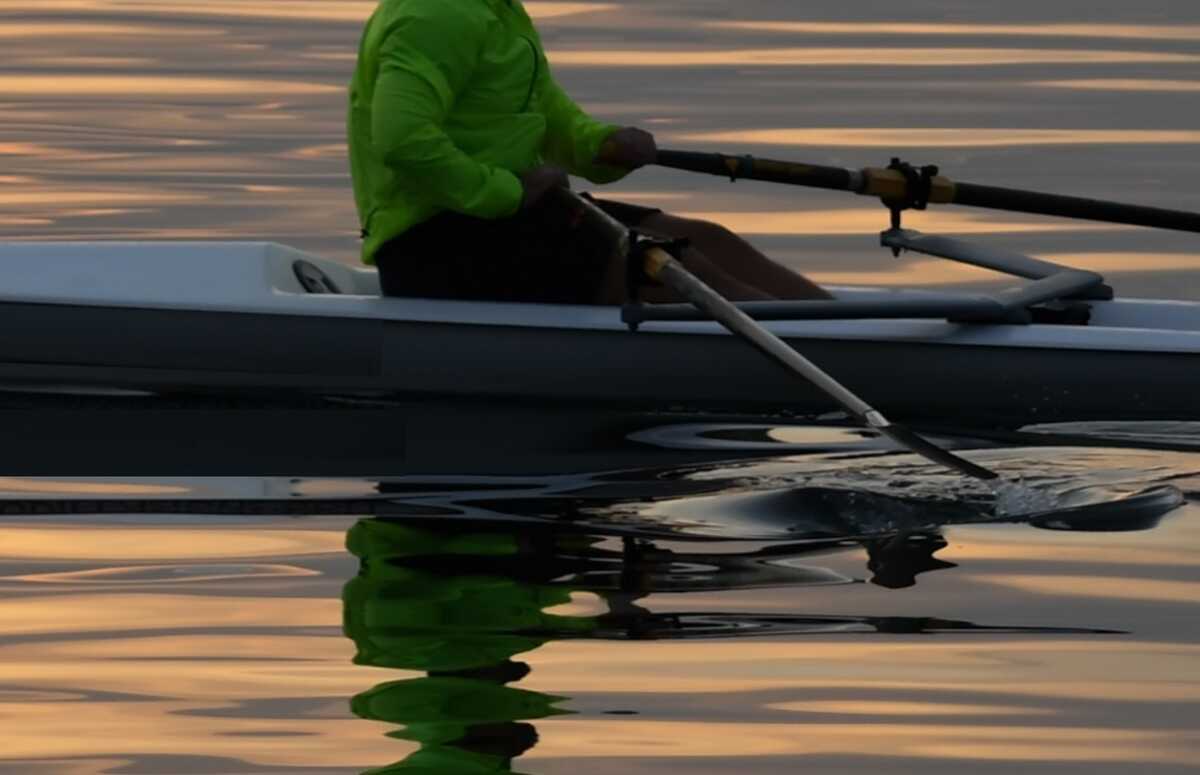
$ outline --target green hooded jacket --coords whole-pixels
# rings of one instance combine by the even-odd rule
[[[451,210],[487,219],[509,217],[519,209],[524,191],[518,176],[541,163],[552,163],[596,183],[618,180],[627,171],[593,163],[602,142],[617,128],[591,119],[565,93],[552,77],[539,36],[519,0],[383,0],[366,25],[350,90],[348,124],[349,155],[357,208],[364,235],[363,260],[370,263],[381,244],[441,211]]]

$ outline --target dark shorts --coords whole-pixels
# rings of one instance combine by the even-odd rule
[[[611,240],[577,217],[565,200],[547,196],[538,206],[505,219],[487,220],[449,211],[441,213],[385,243],[375,256],[384,295],[436,298],[578,304],[595,303],[611,256]],[[594,203],[631,228],[660,209],[594,198]]]

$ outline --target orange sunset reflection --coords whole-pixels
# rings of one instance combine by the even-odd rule
[[[722,757],[802,756],[828,754],[889,757],[1180,763],[1196,743],[1195,735],[1064,721],[1049,703],[1067,700],[1152,702],[1200,700],[1198,681],[1161,681],[1197,657],[1196,648],[1132,640],[1007,642],[876,640],[868,642],[823,637],[815,640],[621,644],[557,641],[527,655],[535,670],[521,687],[564,694],[623,692],[626,703],[637,704],[641,692],[719,692],[753,718],[735,722],[702,713],[690,720],[608,719],[591,715],[537,721],[541,742],[526,758]],[[90,596],[99,612],[117,613],[109,631],[123,636],[0,645],[0,682],[36,686],[38,691],[6,701],[14,743],[5,758],[38,757],[50,750],[74,757],[105,757],[123,751],[233,757],[260,766],[359,766],[394,761],[411,747],[385,737],[388,725],[347,720],[345,698],[375,681],[403,678],[406,672],[350,665],[351,644],[343,637],[306,635],[299,628],[328,625],[339,619],[336,601],[244,597],[249,614],[242,616],[232,597]],[[312,710],[286,716],[204,713],[266,698],[304,700]],[[149,620],[164,628],[223,627],[234,632],[130,636],[130,630]],[[81,597],[42,597],[51,615],[79,622]],[[57,744],[64,712],[85,702],[89,712],[72,724],[70,739]],[[85,699],[98,691],[142,696],[138,703]],[[287,735],[289,745],[265,748],[247,742],[266,735]],[[793,697],[757,705],[752,693],[758,688]],[[1021,660],[1025,681],[1013,682],[1008,674],[1012,660]],[[863,717],[863,721],[833,720],[830,715]]]
[[[61,641],[7,647],[3,650],[4,664],[0,666],[0,679],[9,684],[37,685],[45,691],[121,692],[184,699],[193,703],[230,703],[266,696],[281,698],[323,696],[340,701],[386,673],[351,665],[352,650],[345,639],[337,635],[311,636],[298,632],[263,633],[262,627],[307,627],[317,616],[287,618],[276,615],[264,618],[261,627],[249,619],[237,619],[229,624],[240,631],[229,635],[196,634],[136,637],[136,633],[121,633],[119,637]],[[321,619],[321,625],[334,626],[338,613],[321,607],[317,613],[334,617]],[[188,598],[182,595],[175,600],[183,604]]]
[[[37,0],[41,11],[84,11],[100,13],[134,13],[161,16],[199,16],[204,17],[323,21],[330,22],[361,22],[366,20],[378,5],[377,0],[291,0],[286,3],[250,3],[237,0],[209,0],[203,4],[187,5],[161,0]],[[524,4],[531,17],[547,19],[616,8],[615,4],[576,2],[556,2],[552,0],[532,0]],[[5,4],[0,4],[1,11]]]
[[[990,541],[986,543],[963,543],[954,546],[946,555],[956,561],[997,561],[1052,562],[1064,566],[1100,563],[1112,566],[1139,566],[1186,565],[1195,558],[1190,552],[1165,546],[1123,548],[1115,555],[1105,547],[1080,543],[1074,544],[1060,540],[1048,543],[1043,539],[1039,541],[1016,542]]]
[[[862,235],[881,230],[887,226],[887,213],[882,207],[784,211],[738,211],[686,210],[679,214],[685,217],[713,221],[742,234],[771,235]],[[1045,220],[1019,220],[1012,217],[999,217],[961,211],[911,211],[905,215],[907,227],[920,230],[927,229],[945,233],[972,234],[1117,231],[1128,228],[1109,224],[1084,222],[1068,223]]]
[[[807,47],[803,48],[757,48],[706,50],[617,49],[555,50],[547,53],[552,65],[563,67],[684,67],[829,66],[948,67],[1053,64],[1119,64],[1200,63],[1200,56],[1165,52],[1073,49],[970,48]]]
[[[1136,92],[1191,92],[1200,91],[1200,81],[1157,79],[1147,79],[1097,78],[1095,79],[1083,79],[1040,81],[1031,82],[1033,86],[1051,88],[1098,91]]]
[[[537,651],[536,669],[522,685],[528,689],[572,695],[587,692],[746,692],[770,689],[802,689],[814,696],[830,690],[859,689],[877,695],[900,690],[939,691],[969,693],[983,692],[1014,698],[1006,702],[1028,702],[1050,698],[1139,702],[1200,701],[1200,677],[1191,678],[1190,666],[1200,655],[1200,647],[1193,644],[1160,643],[1124,638],[987,642],[942,638],[932,641],[891,638],[846,638],[795,641],[677,642],[649,643],[620,649],[619,669],[594,673],[582,668],[612,659],[612,645],[590,642],[550,644]],[[1021,681],[1014,681],[1010,669],[1013,659],[1025,665]]]
[[[977,282],[999,279],[1004,276],[991,271],[964,264],[937,259],[916,259],[906,258],[886,269],[840,270],[813,269],[809,274],[819,281],[832,284],[901,285],[927,286]],[[1156,272],[1188,270],[1195,266],[1195,256],[1187,253],[1111,253],[1064,254],[1039,253],[1038,257],[1058,263],[1108,274],[1118,274],[1124,272]]]
[[[50,585],[78,585],[88,590],[104,586],[145,587],[154,588],[164,585],[193,584],[202,582],[320,576],[318,572],[294,566],[273,564],[238,565],[227,563],[208,565],[140,565],[49,573],[37,573],[5,578],[0,576],[0,582],[6,581]]]
[[[58,56],[14,55],[9,60],[14,66],[29,67],[41,67],[46,66],[57,67],[99,68],[149,67],[159,63],[157,59],[133,57],[101,56],[74,56],[68,57]]]
[[[8,155],[21,156],[29,156],[40,155],[49,150],[47,147],[31,143],[4,142],[0,142],[0,156]]]
[[[1061,574],[1046,575],[1026,574],[990,574],[978,577],[983,581],[1034,593],[1133,601],[1186,603],[1200,599],[1200,582],[1123,577],[1114,575],[1092,576]]]
[[[986,23],[963,24],[947,23],[891,22],[858,21],[848,22],[770,21],[753,20],[749,21],[722,21],[708,22],[706,26],[721,29],[818,35],[894,35],[1058,37],[1143,40],[1169,40],[1200,41],[1200,26],[1187,24],[1175,25],[1155,25],[1087,23],[1074,24],[1066,23],[1010,24]]]
[[[0,629],[11,635],[39,635],[76,633],[249,626],[284,626],[299,627],[326,626],[337,622],[341,609],[337,600],[263,597],[176,596],[161,594],[125,594],[114,592],[77,595],[30,596],[0,600]]]
[[[73,713],[68,726],[63,710],[73,704],[60,700],[49,702],[7,702],[5,760],[42,759],[48,751],[65,758],[101,758],[135,750],[140,755],[224,757],[258,767],[345,767],[387,760],[405,746],[383,736],[384,727],[355,719],[332,717],[331,712],[314,718],[248,718],[211,712],[215,707],[174,700],[151,699],[141,702],[92,700],[86,704],[87,713]],[[276,739],[276,744],[264,745],[264,739]]]
[[[15,493],[38,494],[58,496],[64,495],[151,496],[183,495],[191,491],[189,487],[181,485],[123,482],[112,482],[77,480],[30,479],[7,477],[0,477],[0,493],[9,494]]]
[[[0,75],[0,97],[13,96],[75,95],[80,97],[126,95],[157,96],[203,96],[260,95],[267,93],[278,95],[294,95],[336,93],[344,91],[344,86],[311,82],[241,78],[221,78],[193,75],[102,75],[64,74],[48,75],[34,74],[12,75]]]
[[[143,192],[95,191],[50,191],[46,190],[31,192],[16,191],[0,192],[0,205],[53,206],[75,206],[97,204],[152,204],[156,205],[204,201],[204,196],[189,194],[169,194],[148,189]]]
[[[331,553],[341,553],[344,540],[343,534],[338,531],[263,529],[237,531],[237,541],[231,541],[228,530],[175,526],[153,527],[148,526],[130,527],[107,526],[72,528],[5,525],[0,530],[0,557],[39,559],[111,561],[226,559],[260,558]]]
[[[34,38],[47,36],[76,37],[110,40],[127,38],[164,37],[183,37],[188,38],[220,36],[226,34],[221,28],[184,27],[131,23],[72,22],[33,22],[10,19],[0,19],[0,39]],[[65,58],[60,55],[57,60]]]
[[[1190,130],[1021,129],[1017,128],[913,128],[797,127],[791,128],[737,130],[733,131],[675,132],[668,134],[671,140],[685,142],[733,143],[790,146],[848,147],[869,148],[907,148],[930,147],[957,148],[984,147],[1023,147],[1045,145],[1131,144],[1136,145],[1200,144],[1200,131]]]
[[[52,219],[6,216],[0,215],[0,226],[48,226],[54,223]]]
[[[909,718],[923,716],[994,716],[1017,715],[1052,715],[1053,711],[1029,705],[975,704],[941,702],[865,700],[818,701],[779,702],[768,705],[770,709],[809,714],[833,714],[883,716],[898,716]]]
[[[615,757],[780,756],[854,755],[860,757],[942,759],[966,759],[1003,761],[1117,762],[1171,764],[1190,764],[1196,735],[1181,735],[1177,732],[1076,726],[911,723],[907,724],[869,723],[860,724],[708,723],[641,721],[635,734],[630,733],[628,722],[575,720],[568,722],[548,720],[542,726],[553,733],[528,756],[532,760],[543,757]]]

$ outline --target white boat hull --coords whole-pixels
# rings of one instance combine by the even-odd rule
[[[636,334],[627,330],[615,308],[380,298],[374,270],[349,267],[270,243],[29,243],[0,245],[0,260],[7,271],[0,298],[7,326],[0,344],[0,381],[10,407],[44,407],[46,391],[62,395],[107,391],[109,408],[159,406],[184,396],[238,397],[260,408],[323,397],[390,402],[411,418],[421,416],[420,406],[485,408],[492,417],[534,407],[533,423],[551,407],[605,411],[627,419],[724,413],[741,418],[820,414],[835,409],[827,398],[710,322],[646,322]],[[1200,303],[1118,300],[1093,302],[1089,325],[977,325],[926,319],[783,321],[765,325],[893,419],[919,424],[996,427],[1074,420],[1194,419],[1200,409]],[[319,267],[343,293],[307,293],[293,270],[298,260]],[[838,288],[838,298],[892,298],[906,291]]]

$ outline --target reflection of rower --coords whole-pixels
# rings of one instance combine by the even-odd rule
[[[862,542],[868,554],[868,569],[873,572],[871,583],[890,589],[900,589],[915,586],[917,574],[957,567],[954,563],[935,558],[934,554],[949,545],[940,534],[926,533],[911,534],[907,533],[879,539],[867,540]]]
[[[513,655],[537,648],[553,633],[584,633],[594,626],[586,618],[550,615],[544,610],[570,602],[570,589],[543,584],[530,578],[493,572],[488,563],[499,558],[515,558],[520,550],[518,537],[505,531],[471,532],[461,526],[441,531],[414,527],[401,523],[374,519],[357,522],[348,533],[347,546],[361,560],[360,573],[344,587],[345,629],[358,647],[357,662],[378,666],[438,672],[480,669],[503,662]]]
[[[683,552],[632,539],[617,542],[546,524],[454,521],[441,523],[365,519],[350,528],[346,545],[360,560],[360,573],[344,586],[344,629],[357,647],[355,663],[424,672],[426,676],[385,683],[352,699],[352,710],[361,717],[403,725],[393,736],[419,743],[421,748],[403,761],[377,772],[506,773],[515,758],[535,744],[538,736],[529,721],[569,712],[557,707],[565,698],[510,687],[528,674],[530,667],[512,658],[556,639],[674,639],[742,637],[768,634],[1002,632],[1038,633],[1095,632],[1062,628],[989,627],[934,617],[851,616],[710,611],[660,612],[638,603],[651,594],[857,583],[830,570],[797,564],[797,558],[848,548],[841,540],[770,546],[743,553]],[[866,542],[878,583],[891,587],[910,583],[917,573],[945,565],[931,556],[946,544],[938,536],[908,536]],[[608,610],[596,616],[573,616],[549,613],[582,590],[603,598]]]
[[[361,717],[404,725],[392,736],[418,742],[422,747],[403,761],[377,772],[481,773],[510,772],[511,760],[536,743],[536,731],[526,722],[565,712],[555,705],[565,699],[508,686],[528,674],[529,666],[511,659],[552,639],[588,637],[613,638],[667,638],[739,634],[736,617],[704,615],[691,625],[686,615],[654,614],[635,601],[654,592],[841,583],[853,581],[825,569],[783,564],[790,557],[838,548],[837,544],[768,548],[741,554],[679,554],[645,541],[629,540],[607,547],[603,539],[547,526],[457,522],[438,526],[368,518],[350,529],[346,545],[360,560],[360,573],[343,588],[345,633],[356,643],[358,664],[424,671],[427,676],[385,683],[352,699],[352,710]],[[570,602],[573,590],[597,593],[608,603],[608,611],[600,616],[562,616],[546,610]]]
[[[547,632],[584,634],[593,626],[588,618],[552,615],[543,610],[570,601],[569,590],[472,569],[478,559],[514,556],[521,545],[516,536],[497,530],[476,533],[460,530],[435,531],[379,520],[362,520],[349,530],[347,546],[360,560],[360,573],[344,586],[344,630],[357,646],[355,663],[427,672],[427,676],[384,683],[353,698],[351,708],[359,717],[404,725],[391,736],[420,743],[420,748],[403,761],[371,772],[414,772],[435,774],[512,773],[512,761],[538,742],[536,731],[527,721],[567,712],[555,707],[563,698],[508,686],[528,675],[529,666],[510,657],[536,648],[548,640]],[[436,559],[428,570],[419,566]]]
[[[538,739],[536,729],[525,720],[547,717],[565,712],[553,707],[561,698],[511,687],[504,684],[522,679],[530,669],[523,663],[509,661],[475,671],[432,672],[426,677],[384,683],[353,698],[351,708],[358,717],[405,725],[402,730],[390,733],[394,737],[419,743],[421,748],[402,761],[368,773],[415,772],[443,775],[469,775],[475,773],[513,773],[512,761],[534,746]]]

